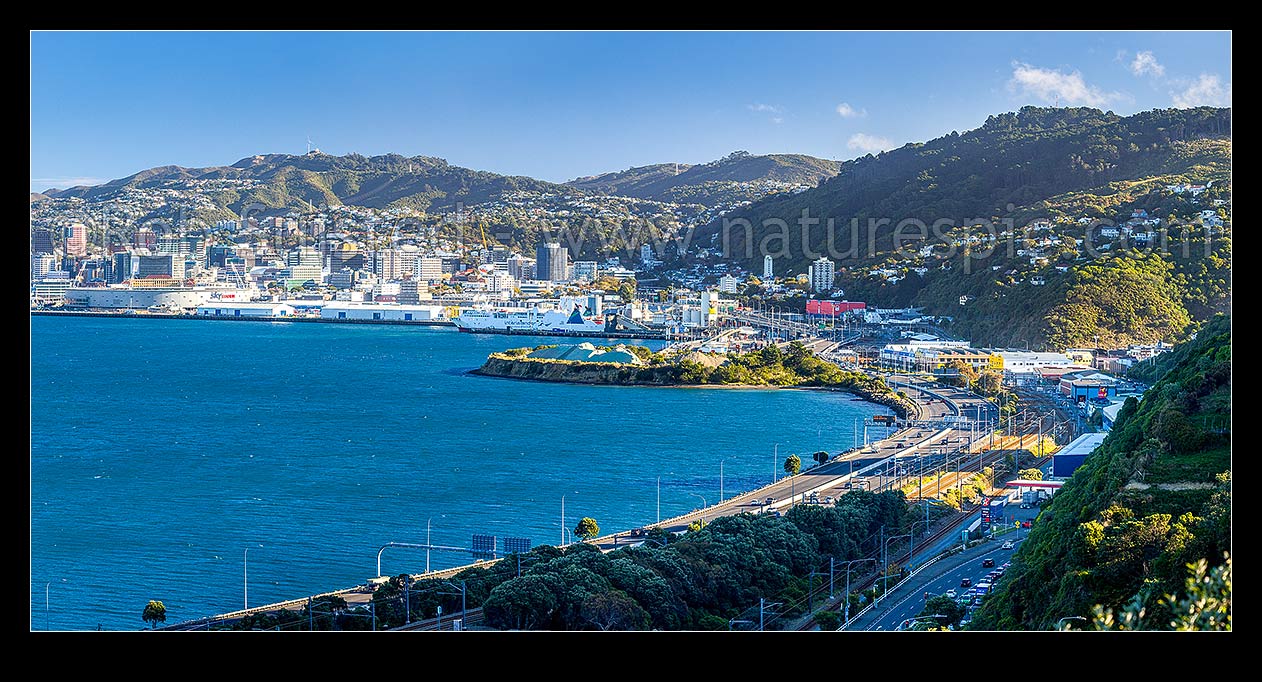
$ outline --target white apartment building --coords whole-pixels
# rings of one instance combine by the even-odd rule
[[[809,269],[809,283],[812,290],[818,292],[832,291],[835,277],[834,263],[825,257],[821,257],[812,263]]]

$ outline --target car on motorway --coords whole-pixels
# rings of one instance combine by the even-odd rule
[[[1019,508],[1022,509],[1030,509],[1032,508],[1030,504],[1028,503],[1023,503],[1025,502],[1021,503]]]
[[[1029,520],[1025,520],[1021,522],[1021,528],[1027,529],[1032,527],[1032,522]]]
[[[776,500],[774,499],[776,498],[768,496],[763,503],[765,505],[770,505]]]
[[[987,559],[983,559],[982,566],[984,568],[990,568],[995,566],[994,560],[990,558],[985,558]]]
[[[1001,545],[1001,549],[1010,550],[1014,548],[1014,545],[1012,541],[1006,541]]]
[[[960,588],[968,588],[972,586],[972,582],[970,578],[965,577],[960,580]]]

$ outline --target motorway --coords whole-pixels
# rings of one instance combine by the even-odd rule
[[[717,504],[653,524],[646,524],[646,528],[659,526],[668,531],[679,532],[698,520],[708,523],[720,517],[742,513],[781,513],[790,506],[842,495],[852,489],[884,490],[896,487],[911,471],[911,462],[917,460],[926,467],[940,461],[953,452],[970,444],[970,429],[941,427],[943,417],[984,413],[987,400],[966,391],[951,388],[929,387],[919,380],[899,378],[896,385],[920,406],[921,413],[911,426],[896,431],[876,442],[841,454],[825,464],[805,469],[796,476],[788,476],[761,488],[734,496]],[[594,539],[592,543],[607,551],[642,542],[630,530]]]
[[[952,589],[962,593],[961,580],[967,577],[974,586],[986,575],[1011,559],[1030,532],[1027,528],[1000,535],[996,540],[987,541],[958,554],[943,558],[929,566],[902,585],[883,596],[876,606],[852,622],[848,630],[892,631],[898,629],[903,622],[919,614],[924,608],[926,591],[932,596],[944,593]],[[1009,520],[1033,519],[1040,512],[1037,507],[1027,510],[1020,509],[1016,503],[1011,503],[1006,511]],[[1001,549],[1005,540],[1014,542],[1014,548],[1010,550]],[[995,567],[982,567],[986,558],[994,559]]]

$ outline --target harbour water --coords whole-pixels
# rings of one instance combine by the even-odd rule
[[[854,420],[887,411],[844,394],[812,391],[585,386],[512,381],[468,375],[492,351],[558,339],[460,334],[452,329],[266,322],[219,325],[183,320],[31,317],[31,628],[41,630],[140,629],[147,600],[163,600],[169,623],[237,609],[243,606],[247,547],[249,604],[258,605],[354,585],[375,574],[377,549],[387,542],[425,542],[428,521],[434,544],[468,546],[473,533],[531,538],[536,545],[561,541],[561,496],[569,529],[583,516],[593,516],[604,531],[636,527],[657,520],[657,480],[660,476],[662,519],[719,500],[721,480],[726,495],[767,484],[787,454],[846,449],[855,442]],[[381,568],[386,575],[425,570],[425,554],[412,549],[386,550]],[[433,552],[433,569],[469,563],[468,555]]]

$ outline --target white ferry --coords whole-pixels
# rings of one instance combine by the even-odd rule
[[[571,312],[565,312],[561,310],[543,310],[536,308],[522,310],[506,309],[482,308],[465,309],[454,321],[460,332],[583,333],[598,333],[606,331],[603,317],[584,318],[580,305],[576,304]]]

